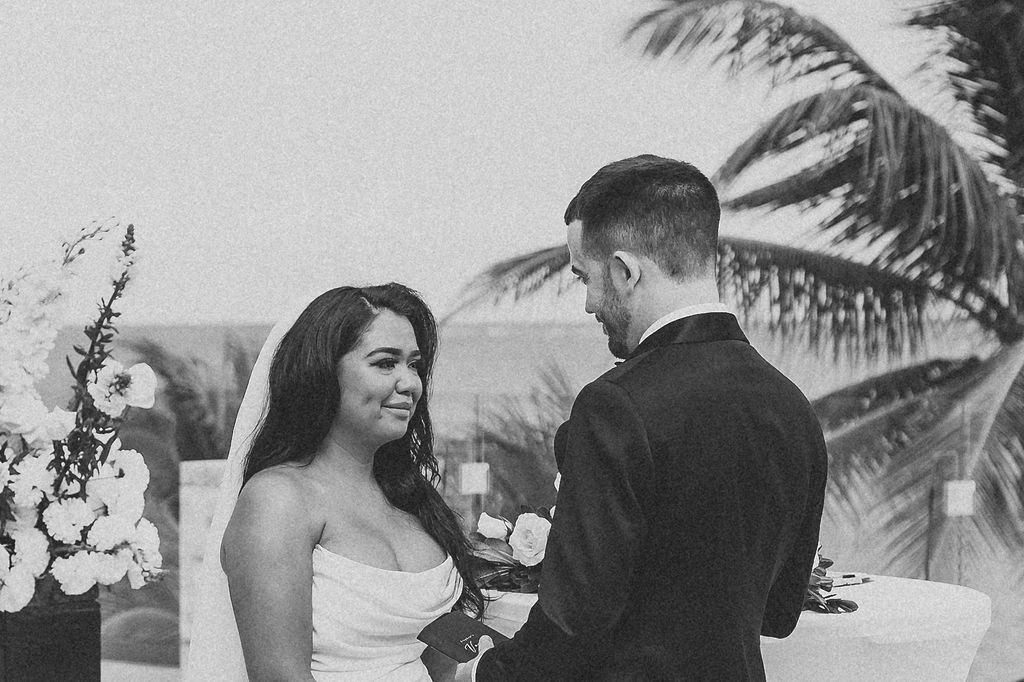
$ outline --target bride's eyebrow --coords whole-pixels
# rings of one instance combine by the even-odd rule
[[[386,353],[400,356],[404,353],[401,349],[393,347],[378,347],[367,353],[365,357],[369,357],[377,353]],[[412,357],[416,357],[421,355],[420,349],[415,349],[408,354]]]

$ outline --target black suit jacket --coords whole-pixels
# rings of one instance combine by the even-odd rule
[[[563,476],[543,567],[538,603],[515,638],[486,653],[477,667],[477,680],[764,680],[759,635],[786,637],[796,625],[815,554],[826,479],[827,458],[821,428],[803,393],[750,346],[731,313],[711,313],[684,318],[655,331],[628,359],[582,389],[556,439],[556,459]]]

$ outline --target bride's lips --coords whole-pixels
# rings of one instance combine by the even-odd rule
[[[397,403],[395,404],[384,404],[383,407],[393,410],[411,413],[413,407],[413,403]]]

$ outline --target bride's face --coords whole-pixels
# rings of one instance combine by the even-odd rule
[[[353,439],[375,448],[404,436],[422,394],[422,383],[419,373],[421,357],[413,328],[408,319],[384,309],[373,320],[356,346],[338,362],[338,378],[341,396],[335,425]]]

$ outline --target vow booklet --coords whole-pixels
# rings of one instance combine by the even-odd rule
[[[479,639],[485,635],[491,637],[495,644],[510,639],[497,631],[459,611],[453,611],[438,618],[425,627],[417,636],[420,641],[460,663],[466,663],[477,656]]]

